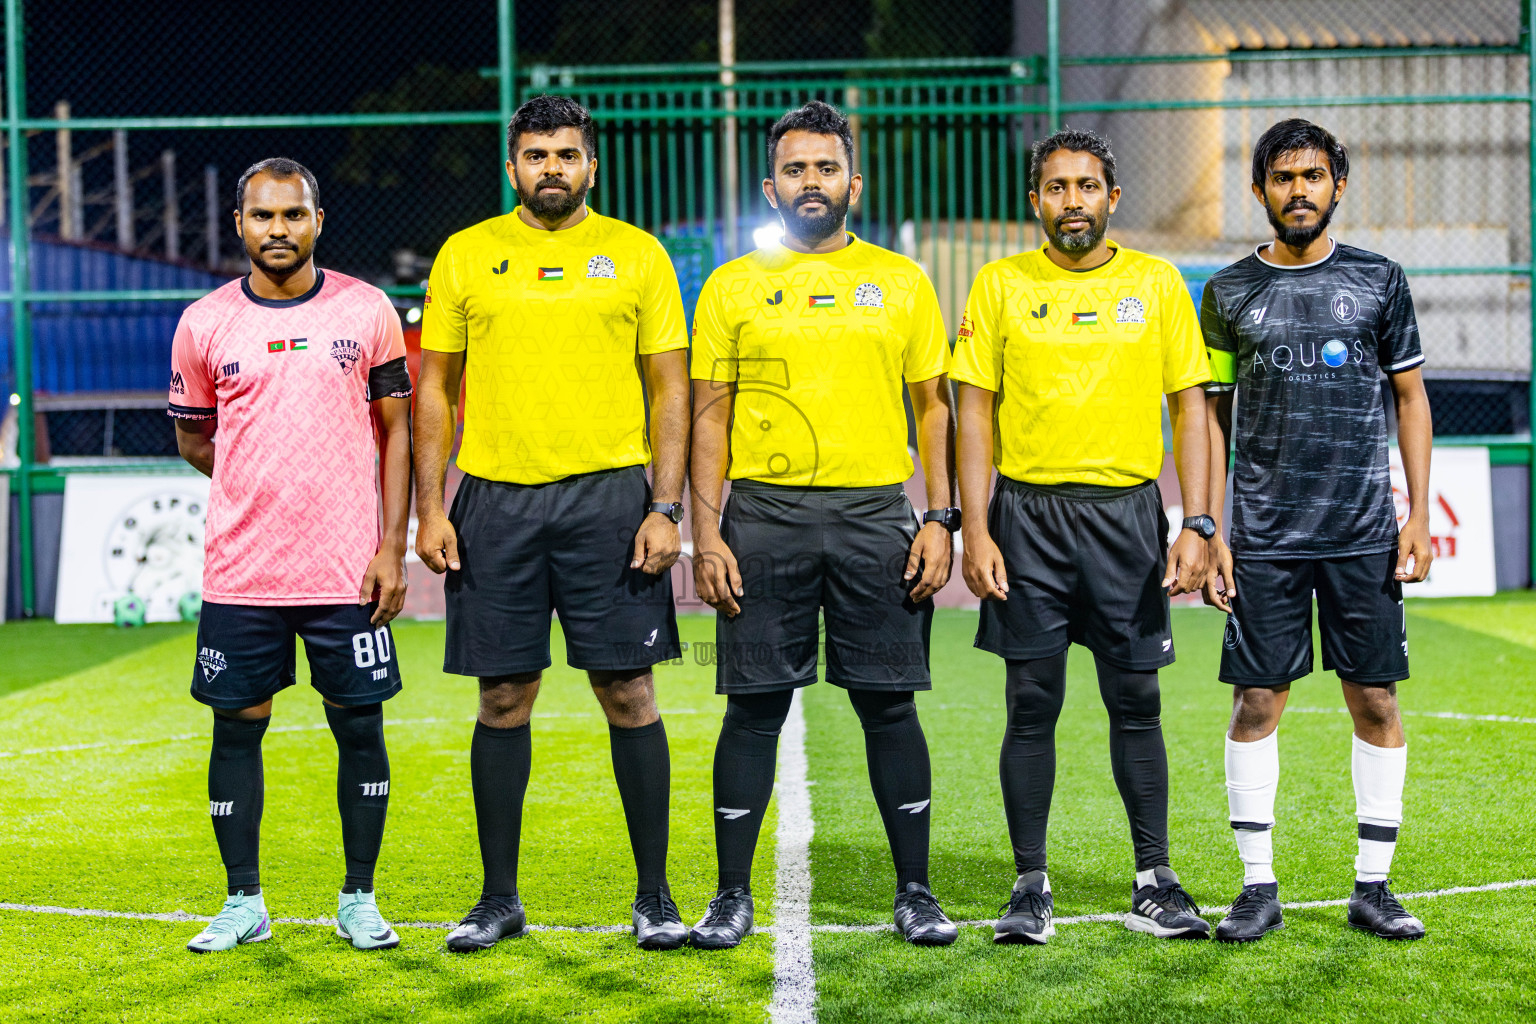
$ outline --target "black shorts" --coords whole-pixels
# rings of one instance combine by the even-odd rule
[[[1316,593],[1324,669],[1336,671],[1342,680],[1369,685],[1388,685],[1408,678],[1406,623],[1401,584],[1395,577],[1397,549],[1336,559],[1257,560],[1234,555],[1235,596],[1226,627],[1219,677],[1222,682],[1244,686],[1280,687],[1313,672],[1312,597]]]
[[[906,691],[931,689],[927,657],[934,602],[913,603],[908,594],[917,581],[903,581],[909,550],[918,530],[916,516],[900,485],[859,488],[796,488],[751,481],[734,481],[723,512],[721,533],[737,560],[745,593],[738,601],[742,611],[733,618],[717,617],[717,693],[740,694],[792,689],[816,682],[818,667],[818,612],[824,613],[827,681],[846,688]]]
[[[214,708],[237,710],[261,704],[296,681],[296,637],[303,639],[311,673],[311,685],[328,701],[343,706],[363,706],[387,700],[402,689],[390,626],[375,626],[369,621],[377,605],[340,604],[278,607],[223,604],[204,601],[197,633],[198,650],[190,690],[195,699]]]
[[[1174,662],[1167,593],[1160,585],[1166,570],[1168,525],[1155,482],[1123,488],[1067,484],[1043,488],[1000,476],[989,509],[989,531],[1003,554],[1009,590],[1006,601],[983,600],[975,646],[1008,659],[1031,660],[1055,656],[1076,642],[1118,669],[1135,672],[1153,671]]]
[[[586,670],[633,670],[680,658],[670,571],[655,575],[630,567],[635,533],[646,515],[651,490],[641,465],[577,475],[545,484],[521,485],[464,476],[448,515],[457,532],[461,571],[448,571],[445,583],[447,629],[444,672],[487,678],[540,671],[550,665],[551,610],[559,615],[570,666]]]

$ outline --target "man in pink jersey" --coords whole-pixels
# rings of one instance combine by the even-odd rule
[[[366,283],[315,267],[311,257],[324,220],[313,174],[292,160],[277,157],[252,165],[237,182],[236,228],[250,257],[251,273],[198,300],[183,313],[173,344],[170,407],[182,457],[212,479],[206,530],[204,598],[191,693],[214,710],[209,780],[210,815],[227,875],[228,897],[221,912],[187,947],[196,953],[223,950],[272,936],[257,867],[264,786],[261,747],[276,692],[295,683],[296,637],[303,637],[313,685],[320,693],[340,753],[337,788],[346,862],[345,883],[339,898],[338,934],[360,949],[393,948],[400,939],[376,909],[372,881],[386,817],[390,773],[383,733],[382,703],[402,688],[388,623],[403,607],[410,484],[410,382],[399,318],[385,294]]]

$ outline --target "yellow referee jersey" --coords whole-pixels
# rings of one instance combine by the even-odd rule
[[[1003,476],[1034,484],[1082,483],[1126,487],[1158,477],[1163,463],[1162,396],[1207,382],[1210,374],[1193,303],[1179,271],[1167,261],[1110,243],[1116,252],[1106,264],[1084,272],[1067,271],[1051,262],[1043,247],[986,264],[973,285],[955,347],[950,378],[1000,393],[995,416],[994,461]]]
[[[463,439],[457,462],[462,471],[486,479],[522,484],[544,483],[578,474],[642,464],[650,460],[643,384],[636,357],[687,347],[688,340],[678,282],[668,255],[655,237],[629,224],[591,212],[577,226],[553,232],[531,228],[515,212],[479,223],[450,237],[433,263],[423,319],[422,348],[442,352],[465,352],[466,390]]]
[[[905,481],[912,473],[902,383],[928,380],[946,372],[949,348],[934,289],[923,270],[908,258],[850,236],[850,245],[833,253],[806,255],[777,246],[756,251],[717,268],[705,284],[695,314],[691,373],[694,379],[737,383],[728,477],[799,486],[873,486]]]

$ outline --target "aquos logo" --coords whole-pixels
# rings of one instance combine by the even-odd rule
[[[1271,347],[1267,359],[1263,353],[1256,350],[1253,359],[1253,368],[1255,372],[1273,369],[1283,372],[1313,370],[1326,368],[1335,369],[1352,360],[1358,364],[1364,361],[1363,344],[1358,341],[1349,343],[1336,339],[1331,339],[1319,345],[1316,341],[1299,341],[1294,344],[1276,344]]]

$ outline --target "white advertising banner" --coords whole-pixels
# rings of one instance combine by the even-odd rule
[[[1496,590],[1490,465],[1487,447],[1436,446],[1433,450],[1428,495],[1431,542],[1434,559],[1426,582],[1404,586],[1405,597],[1473,596],[1492,595]],[[1393,446],[1390,457],[1392,489],[1400,528],[1408,516],[1408,492],[1399,450]]]
[[[201,593],[204,556],[204,528],[210,481],[201,475],[120,475],[76,473],[66,480],[55,618],[58,623],[112,623],[119,600],[132,597],[142,603],[145,621],[178,621],[182,616],[182,599],[197,600]]]

